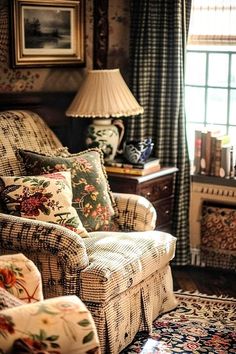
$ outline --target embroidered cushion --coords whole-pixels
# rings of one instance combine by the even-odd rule
[[[31,303],[43,300],[42,285],[41,279],[41,275],[38,269],[33,262],[20,253],[16,254],[10,255],[2,255],[0,258],[0,287],[1,293],[0,297],[2,301],[3,289],[9,293],[9,296],[5,297],[5,305],[10,305],[6,307],[13,307],[21,304],[21,302]],[[11,302],[13,305],[15,306],[11,306]]]
[[[24,150],[18,150],[20,156],[23,160],[26,170],[29,175],[50,173],[63,170],[70,169],[71,173],[73,194],[73,204],[83,224],[87,231],[116,230],[117,228],[115,221],[115,210],[114,212],[115,203],[111,194],[105,169],[103,163],[103,159],[102,152],[98,149],[91,149],[75,154],[70,154],[62,157],[48,156]]]
[[[60,172],[38,176],[0,176],[0,196],[5,208],[10,214],[27,218],[44,221],[60,225],[68,228],[74,231],[82,237],[87,237],[88,235],[79,218],[76,211],[72,205],[71,171]]]

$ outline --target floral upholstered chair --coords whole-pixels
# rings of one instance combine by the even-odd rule
[[[21,252],[37,266],[42,276],[44,297],[48,298],[69,295],[77,295],[91,312],[97,328],[102,353],[116,354],[131,343],[136,333],[141,330],[151,331],[153,321],[158,315],[175,307],[177,303],[173,293],[172,275],[169,263],[174,256],[176,240],[172,235],[154,230],[156,221],[156,211],[148,200],[141,196],[110,192],[101,152],[97,149],[93,149],[71,154],[64,148],[53,133],[39,116],[31,111],[14,111],[0,112],[0,209],[0,254],[8,254]]]
[[[22,254],[13,254],[15,255],[0,256],[0,353],[4,354],[7,353],[17,354],[29,353],[34,354],[41,353],[68,354],[72,352],[80,354],[100,354],[100,347],[96,329],[93,319],[89,311],[78,297],[74,295],[43,300],[41,276],[36,266]]]

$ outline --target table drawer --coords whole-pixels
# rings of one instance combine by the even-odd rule
[[[158,202],[158,201],[154,203],[153,204],[157,212],[157,221],[156,226],[169,223],[172,221],[172,215],[173,201],[173,197],[172,197],[165,200]]]
[[[161,178],[145,185],[141,190],[140,194],[149,200],[149,201],[154,202],[158,200],[166,198],[172,195],[173,189],[173,178],[174,177],[170,176],[169,177]]]

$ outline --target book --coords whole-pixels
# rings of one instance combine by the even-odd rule
[[[214,169],[214,176],[218,177],[220,176],[221,160],[222,143],[222,139],[220,138],[216,138],[215,150],[215,154]]]
[[[229,177],[231,178],[235,178],[236,176],[236,166],[234,166],[234,146],[231,146],[230,151],[230,170]]]
[[[231,146],[229,145],[227,146],[222,146],[221,151],[221,162],[220,173],[220,177],[230,178],[231,159]]]
[[[194,167],[194,171],[192,171],[196,174],[199,174],[200,172],[200,168],[201,150],[201,132],[200,130],[196,130],[195,133],[195,138],[194,155],[194,164],[193,162]]]
[[[206,174],[206,141],[207,133],[204,131],[202,131],[201,134],[201,151],[200,168],[200,173],[204,175]]]
[[[105,165],[106,172],[121,174],[126,174],[140,176],[144,176],[152,173],[157,172],[161,169],[160,164],[156,164],[156,165],[150,167],[144,168],[138,168],[130,167],[132,168],[126,167],[122,167]]]
[[[159,166],[160,164],[160,162],[158,158],[152,157],[148,159],[147,160],[145,163],[133,164],[129,163],[131,162],[127,162],[122,158],[117,158],[111,161],[107,161],[105,162],[105,166],[111,166],[115,167],[131,169],[131,168],[140,169],[144,169],[149,168],[155,166]]]
[[[211,131],[207,131],[206,136],[205,154],[205,173],[206,175],[210,175],[211,165],[211,139],[212,135]]]
[[[210,170],[210,174],[211,176],[215,176],[215,158],[216,142],[216,136],[212,136],[211,139],[211,153]]]
[[[195,143],[193,171],[195,175],[196,174],[208,175],[212,176],[228,178],[234,174],[232,166],[232,157],[230,154],[230,139],[229,135],[222,135],[219,130],[208,130],[204,129],[202,130],[195,130]]]

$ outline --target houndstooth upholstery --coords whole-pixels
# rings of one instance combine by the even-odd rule
[[[44,153],[51,153],[56,150],[56,148],[62,147],[60,142],[48,128],[44,122],[38,117],[38,115],[32,112],[16,111],[6,111],[1,113],[0,126],[0,148],[1,156],[0,175],[24,175],[25,171],[23,166],[17,158],[15,152],[17,148],[28,148],[29,150],[40,151]]]
[[[147,230],[154,229],[156,224],[156,213],[155,209],[151,203],[145,198],[141,196],[131,194],[127,194],[117,193],[113,193],[116,204],[118,211],[118,215],[117,220],[120,230],[127,231],[143,231]]]
[[[116,193],[114,195],[117,206],[117,216],[120,232],[98,232],[90,233],[91,238],[83,239],[71,231],[60,226],[0,213],[0,254],[7,254],[21,252],[36,264],[42,275],[44,295],[46,298],[65,295],[78,295],[91,311],[96,324],[101,345],[102,353],[117,354],[130,343],[138,330],[151,330],[152,321],[161,313],[170,310],[176,306],[176,301],[173,294],[171,273],[169,265],[169,261],[174,257],[176,239],[172,236],[162,232],[153,231],[156,219],[155,209],[144,197]],[[0,175],[16,175],[25,173],[15,154],[17,148],[27,149],[53,155],[62,146],[56,137],[37,114],[25,111],[9,111],[0,113],[0,153],[3,162],[0,166]]]
[[[136,286],[142,280],[147,278],[153,273],[153,269],[160,269],[164,267],[169,260],[173,258],[175,247],[175,240],[171,236],[161,232],[158,233],[158,238],[155,231],[147,232],[135,232],[131,234],[127,233],[107,232],[94,232],[92,238],[84,239],[89,260],[88,266],[81,271],[81,298],[85,301],[97,301],[95,302],[109,301],[114,297],[127,290],[127,287]],[[112,236],[112,244],[110,242]],[[152,250],[150,258],[150,250]],[[91,289],[91,281],[93,285]]]

